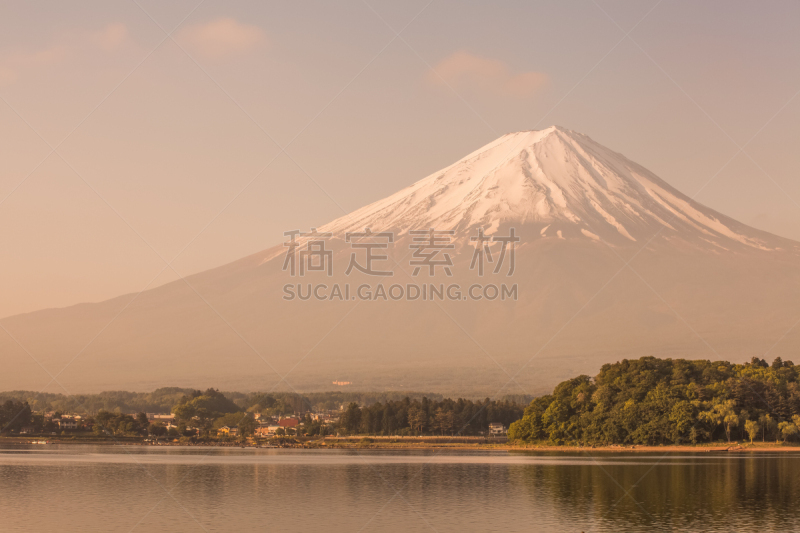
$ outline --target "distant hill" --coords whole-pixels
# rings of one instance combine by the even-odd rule
[[[14,339],[0,332],[0,350],[4,363],[0,389],[42,389],[54,375],[71,393],[116,389],[150,390],[169,384],[237,390],[326,391],[341,383],[354,391],[433,390],[452,395],[541,394],[572,375],[596,373],[605,362],[648,355],[745,361],[765,353],[789,358],[800,349],[800,328],[791,329],[800,317],[800,244],[746,226],[694,201],[637,164],[578,133],[555,127],[506,135],[399,192],[319,228],[332,262],[331,275],[319,270],[293,277],[283,267],[288,246],[277,246],[229,264],[142,293],[124,295],[107,301],[17,315],[0,321]],[[357,286],[370,283],[372,298],[395,283],[408,295],[408,284],[460,285],[459,300],[353,300]],[[390,277],[369,276],[349,267],[352,253],[362,265],[366,251],[346,241],[347,232],[367,232],[391,232],[394,241],[376,253],[390,256],[376,267],[395,274]],[[414,276],[415,263],[426,260],[412,231],[447,231],[448,247],[436,254],[450,253],[451,277],[439,265],[429,279],[427,266]],[[510,236],[513,227],[517,238],[514,274],[507,277],[510,255],[497,275],[501,242],[490,241],[483,278],[471,266],[480,229],[489,237]],[[471,300],[467,290],[473,283],[517,285],[517,298]],[[331,297],[334,285],[351,285],[350,299],[301,300],[297,285],[307,294],[308,284],[327,286],[322,295]],[[302,236],[298,241],[302,252],[314,238]],[[287,301],[286,284],[296,296]]]
[[[0,404],[10,400],[17,402],[27,402],[34,412],[60,411],[66,413],[92,414],[102,410],[124,414],[147,413],[170,413],[173,407],[185,396],[191,396],[200,392],[196,389],[186,388],[166,387],[150,392],[106,391],[102,393],[70,395],[32,391],[12,391],[0,392]],[[344,392],[338,391],[301,394],[291,393],[247,393],[235,392],[221,392],[227,398],[234,402],[242,410],[276,410],[283,414],[289,414],[320,410],[338,410],[344,405],[354,402],[362,406],[369,406],[380,402],[399,401],[407,398],[420,401],[423,397],[436,402],[444,399],[441,394],[420,392],[399,392],[395,391],[381,392]],[[529,403],[532,397],[510,396],[500,400],[523,404]]]

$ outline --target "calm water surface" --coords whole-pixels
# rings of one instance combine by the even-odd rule
[[[526,452],[290,450],[74,445],[21,445],[0,447],[0,531],[223,531],[227,530],[342,531],[617,531],[800,531],[800,453],[751,454],[535,453]]]

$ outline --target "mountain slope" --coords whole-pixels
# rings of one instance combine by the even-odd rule
[[[596,240],[599,236],[611,243],[647,239],[660,229],[666,229],[665,235],[678,235],[685,240],[721,247],[740,244],[766,250],[790,244],[765,233],[743,225],[693,201],[642,167],[603,147],[584,135],[554,126],[545,130],[521,132],[506,135],[470,154],[461,160],[397,193],[325,225],[320,230],[340,234],[346,231],[361,231],[364,227],[391,229],[402,233],[411,228],[428,227],[445,230],[466,230],[481,227],[490,234],[502,224],[539,225],[542,235],[555,234],[561,228],[563,236]]]
[[[319,271],[293,277],[283,269],[287,247],[280,245],[227,265],[135,295],[127,295],[104,302],[9,317],[0,321],[13,338],[0,331],[0,350],[7,370],[0,375],[0,389],[42,388],[51,380],[43,366],[72,392],[122,388],[150,389],[162,385],[256,389],[330,390],[334,381],[352,382],[355,389],[425,389],[464,394],[534,393],[551,389],[556,381],[580,373],[593,374],[604,362],[643,355],[698,357],[739,361],[767,352],[791,359],[800,344],[800,332],[789,329],[800,317],[800,250],[797,243],[749,227],[691,200],[639,165],[577,133],[556,127],[506,135],[406,189],[322,226],[333,266],[331,276]],[[324,284],[329,297],[332,286],[369,284],[373,296],[379,286],[459,285],[460,299],[284,299],[287,283],[295,293]],[[477,250],[472,240],[481,228],[489,236],[509,235],[512,227],[518,237],[513,276],[489,268],[483,278],[470,266]],[[439,250],[452,256],[452,275],[413,275],[416,242],[411,230],[451,230],[452,249]],[[345,271],[354,252],[362,264],[365,250],[351,247],[344,234],[366,230],[395,233],[394,242],[376,252],[390,256],[377,268],[394,272],[390,278]],[[517,285],[518,299],[467,299],[466,292],[473,283]],[[500,242],[489,242],[495,262],[499,261]],[[302,251],[310,239],[299,238]]]

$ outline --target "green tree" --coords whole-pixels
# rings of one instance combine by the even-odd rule
[[[658,359],[654,357],[643,357],[636,360],[624,359],[616,363],[604,365],[596,377],[579,376],[557,385],[552,394],[534,399],[525,411],[521,420],[511,421],[509,440],[536,441],[546,439],[555,444],[570,442],[656,444],[688,441],[695,443],[719,438],[721,428],[728,442],[737,436],[749,435],[752,442],[760,430],[763,441],[768,436],[794,438],[788,425],[778,427],[776,420],[789,421],[800,429],[800,368],[789,361],[775,361],[772,366],[757,357],[742,365],[721,361]],[[758,417],[757,429],[746,421]]]
[[[98,435],[115,436],[137,436],[146,431],[148,426],[142,427],[138,421],[131,415],[110,412],[101,409],[94,418],[93,423],[93,432]]]
[[[534,421],[529,417],[524,417],[521,419],[514,422],[509,426],[508,433],[508,439],[510,442],[517,441],[531,441],[536,439],[536,433],[539,433],[533,428]]]
[[[183,396],[178,404],[174,406],[172,411],[180,425],[187,427],[196,426],[207,438],[213,426],[214,421],[225,414],[240,412],[239,407],[216,389],[211,388],[203,392],[195,391],[191,394]]]
[[[256,424],[255,419],[251,416],[245,416],[239,424],[239,434],[245,437],[253,436],[256,428]]]
[[[747,433],[750,439],[751,445],[754,439],[758,434],[761,430],[761,427],[758,422],[750,420],[746,420],[744,425]]]
[[[716,428],[723,424],[728,443],[730,442],[731,432],[733,428],[738,426],[739,421],[739,417],[734,408],[734,402],[730,400],[716,402],[709,411],[700,412],[700,418]]]
[[[691,439],[690,430],[694,427],[696,419],[694,412],[694,407],[688,400],[679,400],[673,404],[670,412],[669,419],[672,429],[670,433],[672,441],[677,444],[683,442],[687,437]]]
[[[360,428],[362,412],[357,403],[351,402],[343,412],[340,419],[340,425],[345,432],[349,434],[356,434]]]
[[[777,422],[768,414],[764,414],[759,417],[759,423],[761,427],[762,433],[762,442],[765,442],[765,438],[767,431],[771,434],[777,426]]]
[[[451,433],[454,422],[454,416],[452,411],[440,407],[436,409],[435,418],[435,422],[436,428],[440,430],[443,436],[446,432]]]
[[[19,401],[8,399],[0,405],[0,433],[12,431],[19,431],[22,427],[30,424],[32,419],[32,413],[28,402]]]
[[[725,403],[724,417],[723,421],[725,425],[725,429],[727,440],[730,444],[732,429],[739,426],[739,415],[735,411],[733,407],[734,402],[730,400]]]
[[[421,434],[427,422],[427,414],[420,406],[415,404],[408,410],[408,419],[409,425],[412,431]]]
[[[783,442],[785,443],[787,439],[797,434],[798,432],[798,427],[792,422],[785,421],[778,424],[778,428],[780,433],[783,437]]]

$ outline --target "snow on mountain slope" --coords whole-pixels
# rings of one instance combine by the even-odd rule
[[[726,250],[737,245],[764,250],[779,250],[783,240],[745,226],[693,201],[641,166],[602,146],[583,134],[555,126],[543,130],[512,133],[499,138],[449,166],[384,199],[359,209],[320,228],[337,236],[349,231],[361,231],[368,227],[374,231],[392,230],[402,235],[413,229],[456,230],[457,240],[481,226],[490,235],[503,225],[533,225],[538,236],[570,239],[603,240],[610,244],[645,243],[654,235],[668,239],[676,237],[700,246]]]

